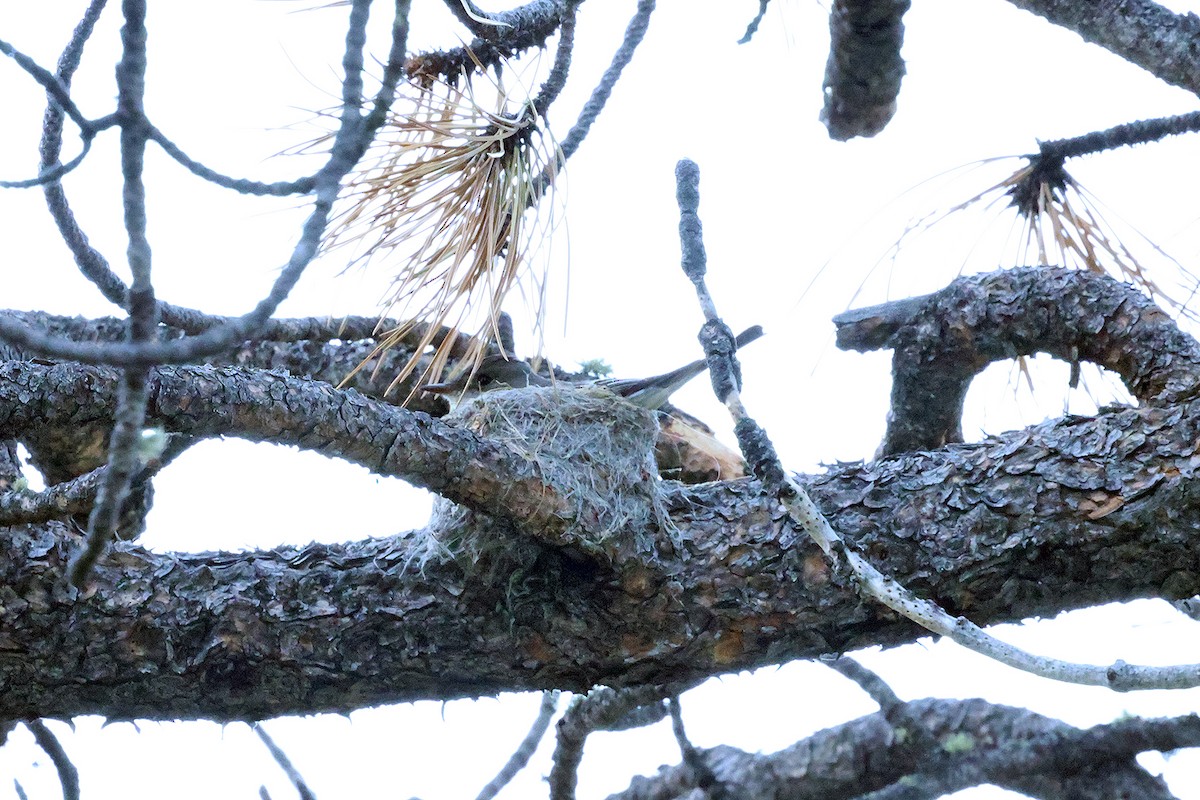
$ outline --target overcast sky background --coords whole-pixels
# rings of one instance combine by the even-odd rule
[[[620,376],[652,375],[696,357],[701,315],[679,263],[673,165],[683,156],[699,163],[710,289],[734,330],[761,322],[769,335],[744,353],[745,403],[773,436],[788,468],[810,472],[823,463],[870,458],[882,435],[888,399],[888,358],[834,350],[830,316],[848,307],[935,290],[959,273],[1012,264],[997,251],[1014,218],[997,210],[959,215],[906,242],[894,264],[886,255],[911,220],[970,198],[1017,168],[1016,160],[935,178],[978,159],[1032,152],[1038,140],[1075,135],[1135,119],[1195,110],[1196,98],[1000,0],[918,0],[906,18],[907,75],[894,122],[876,139],[831,143],[817,119],[828,42],[826,5],[808,0],[775,0],[753,42],[736,45],[758,3],[662,1],[640,51],[566,174],[566,222],[549,245],[555,297],[562,298],[570,269],[570,303],[551,302],[545,353],[562,364],[603,357]],[[312,162],[275,155],[317,135],[311,116],[336,96],[346,8],[311,9],[299,2],[214,0],[201,7],[151,3],[148,110],[154,122],[190,155],[225,173],[270,181],[304,174]],[[231,441],[196,446],[158,479],[146,545],[165,550],[246,548],[391,534],[423,524],[429,505],[420,492],[314,454]],[[507,758],[532,720],[539,698],[528,696],[358,711],[348,719],[277,720],[266,725],[321,797],[471,798]],[[304,210],[296,200],[246,199],[198,181],[151,147],[148,156],[149,226],[159,298],[217,313],[242,314],[263,296],[292,248]],[[278,770],[245,725],[122,723],[51,724],[80,769],[85,797],[255,797],[261,783],[277,798],[292,796]],[[859,691],[823,667],[797,664],[711,681],[683,699],[692,741],[769,751],[875,708]],[[1196,709],[1198,692],[1116,694],[1022,676],[946,645],[925,643],[863,657],[906,699],[935,694],[1022,704],[1082,726],[1110,720],[1121,713],[1164,714]],[[1068,165],[1135,248],[1134,227],[1188,265],[1200,254],[1196,139],[1184,137]],[[1197,628],[1162,604],[1146,602],[1001,629],[1004,638],[1042,653],[1092,662],[1200,662]],[[6,306],[91,316],[116,312],[78,275],[35,190],[0,192]],[[1085,414],[1107,398],[1102,380],[1068,396],[1061,364],[1038,370],[1035,396],[999,364],[973,386],[964,432],[971,439],[1074,411]],[[66,185],[85,231],[124,275],[116,132],[108,132]],[[584,759],[580,797],[598,798],[679,757],[667,727],[662,724],[646,731],[593,737]],[[616,48],[635,2],[584,3],[569,86],[550,114],[551,127],[563,136]],[[345,275],[336,253],[316,264],[280,313],[291,316],[374,313],[388,277],[378,272]],[[31,79],[4,62],[0,91],[7,114],[0,138],[0,179],[32,177],[44,98]],[[0,3],[0,37],[52,68],[84,4],[58,0],[49,4]],[[93,38],[74,92],[85,114],[98,117],[113,110],[119,7],[113,7]],[[53,769],[22,728],[0,752],[0,798],[16,797],[8,778],[18,778],[35,799],[59,796]],[[458,44],[441,2],[414,0],[411,41],[414,50]],[[676,401],[723,431],[730,427],[703,380],[694,382]],[[1200,760],[1183,754],[1166,766],[1180,795],[1200,798]],[[542,797],[550,743],[503,797]],[[373,23],[373,54],[386,53],[384,4]],[[518,349],[530,354],[535,342],[518,327]]]

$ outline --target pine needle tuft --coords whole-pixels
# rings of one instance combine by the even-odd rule
[[[433,345],[435,354],[422,370],[422,383],[437,379],[447,362],[453,335],[436,341],[438,329],[450,328],[453,333],[472,327],[477,340],[467,359],[481,359],[489,341],[498,340],[498,320],[505,297],[527,277],[531,283],[537,328],[544,316],[545,271],[530,268],[529,257],[553,227],[553,219],[538,219],[539,200],[552,186],[562,162],[561,153],[525,94],[516,104],[498,76],[490,83],[496,100],[487,107],[476,95],[471,75],[454,85],[435,81],[412,84],[407,110],[394,113],[346,187],[345,208],[336,219],[325,249],[353,247],[357,252],[348,269],[386,258],[394,274],[381,317],[405,320],[399,327],[380,331],[377,350],[351,373],[351,377],[383,352],[395,346],[420,325],[426,330],[407,363],[389,385],[388,392],[417,369],[425,349]]]
[[[1138,286],[1156,301],[1194,319],[1197,314],[1186,305],[1196,291],[1197,279],[1160,248],[1147,240],[1155,252],[1172,262],[1191,286],[1183,286],[1186,296],[1167,291],[1149,275],[1147,269],[1100,214],[1097,201],[1065,170],[1063,157],[1043,153],[1028,157],[1026,164],[989,192],[1001,190],[1017,210],[1022,222],[1021,236],[1024,255],[1036,259],[1036,265],[1060,265],[1113,276]]]

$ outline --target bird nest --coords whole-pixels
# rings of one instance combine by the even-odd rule
[[[505,446],[536,464],[549,487],[575,504],[575,523],[562,538],[581,542],[581,550],[613,563],[633,555],[652,558],[661,544],[655,530],[672,532],[660,495],[654,448],[659,426],[654,415],[600,388],[559,386],[489,392],[460,404],[445,420]],[[538,540],[521,531],[497,530],[503,524],[441,500],[428,527],[424,561],[436,556],[452,558],[475,573],[497,574],[502,569],[513,569],[514,560],[527,565],[547,548]]]

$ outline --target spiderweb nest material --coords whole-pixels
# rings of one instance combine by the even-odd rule
[[[671,545],[655,532],[674,533],[661,498],[654,449],[659,427],[654,415],[600,388],[561,385],[489,392],[463,403],[444,419],[504,445],[537,464],[548,484],[575,504],[577,523],[562,538],[579,542],[578,550],[612,564],[633,557],[654,559],[658,547]],[[546,548],[540,541],[519,531],[497,536],[497,526],[482,524],[477,515],[447,501],[439,501],[425,535],[422,561],[450,558],[472,573],[500,577],[530,565]]]

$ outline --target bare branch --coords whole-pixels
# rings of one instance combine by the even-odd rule
[[[598,688],[573,702],[557,725],[557,745],[549,778],[551,800],[573,800],[575,793],[578,767],[582,759],[584,742],[591,733],[622,727],[629,715],[648,705],[658,705],[666,692],[660,687],[644,686],[617,691],[606,687]]]
[[[533,101],[532,106],[537,115],[544,117],[555,100],[565,86],[571,62],[571,57],[574,47],[576,20],[576,12],[582,0],[565,0],[559,30],[559,41],[556,50],[555,59],[550,72]]]
[[[160,146],[175,161],[201,179],[242,194],[262,196],[287,196],[297,194],[307,194],[315,188],[316,182],[315,176],[308,176],[290,181],[267,183],[228,176],[214,170],[188,156],[184,151],[156,127],[150,127],[149,138]]]
[[[581,111],[574,125],[562,141],[560,148],[565,158],[569,158],[575,153],[606,104],[625,67],[630,63],[637,48],[642,41],[648,28],[649,18],[655,8],[655,0],[639,0],[635,14],[628,24],[624,38],[612,61]]]
[[[35,601],[44,613],[5,617],[10,645],[27,655],[0,665],[1,678],[30,691],[0,695],[0,718],[102,713],[115,718],[163,716],[223,719],[335,710],[366,704],[526,690],[693,679],[859,647],[912,641],[924,631],[857,595],[793,527],[780,524],[777,502],[741,481],[664,490],[676,543],[651,565],[634,557],[609,571],[544,548],[512,569],[516,587],[466,560],[421,562],[417,536],[239,554],[160,556],[120,543],[98,567],[92,593],[81,599],[61,582],[64,552],[76,540],[64,525],[1,529],[0,584],[20,593],[6,607]],[[1053,615],[1064,608],[1153,596],[1187,597],[1199,594],[1200,468],[1193,455],[1200,430],[1200,401],[1179,406],[1110,411],[1092,420],[1065,420],[971,445],[866,464],[843,465],[802,483],[848,541],[907,586],[982,624]],[[244,371],[157,374],[150,412],[167,427],[275,440],[369,465],[382,474],[429,473],[426,484],[471,503],[484,479],[507,484],[504,450],[478,449],[471,436],[421,416],[275,375],[248,382]],[[111,407],[116,376],[79,368],[0,365],[0,438],[47,418],[64,423]],[[495,516],[477,515],[469,532],[511,548],[540,534]],[[39,684],[37,677],[65,664],[95,678],[87,683]],[[44,636],[47,626],[71,632],[69,638]],[[664,651],[653,643],[682,642]]]
[[[36,493],[25,490],[12,490],[0,494],[0,525],[28,524],[87,515],[94,505],[106,467],[101,467],[75,479],[49,486],[44,491]],[[131,491],[141,491],[152,478],[195,441],[188,437],[172,436],[163,452],[148,463],[141,458],[142,466],[131,482]],[[116,532],[121,539],[130,539],[122,526]]]
[[[499,772],[478,794],[476,800],[491,800],[525,767],[536,751],[549,726],[552,719],[557,710],[559,692],[547,691],[543,693],[537,717],[523,740]]]
[[[157,305],[151,275],[151,253],[147,235],[146,201],[143,177],[147,133],[144,106],[146,59],[145,0],[123,0],[125,23],[121,30],[123,56],[117,66],[118,116],[121,121],[120,145],[123,186],[124,226],[129,238],[127,256],[133,279],[128,295],[129,326],[128,339],[135,344],[154,342],[157,338]],[[149,374],[145,367],[129,367],[122,374],[114,425],[109,437],[107,468],[100,481],[95,503],[89,515],[86,546],[72,559],[69,569],[70,582],[79,589],[86,585],[91,569],[116,534],[122,507],[130,491],[135,471],[140,468],[137,449],[142,437],[148,393],[147,381]]]
[[[705,759],[705,754],[696,749],[687,737],[683,722],[680,703],[677,696],[671,696],[668,701],[673,733],[680,748],[683,762],[691,771],[694,785],[703,791],[706,800],[725,800],[729,795],[724,785],[713,773]]]
[[[748,25],[743,37],[739,40],[738,44],[746,44],[750,42],[757,31],[766,12],[769,5],[770,0],[759,0],[759,9],[755,16]]]
[[[832,669],[855,683],[877,703],[885,714],[890,714],[904,704],[891,688],[879,675],[863,666],[859,661],[845,656],[841,656],[827,661],[823,660]]]
[[[66,753],[58,739],[47,727],[41,719],[33,719],[25,723],[40,747],[47,753],[56,769],[62,789],[64,800],[79,800],[80,792],[78,771]]]
[[[251,727],[266,747],[292,784],[296,790],[300,800],[316,800],[316,797],[284,751],[272,739],[261,724],[256,722]]]
[[[1131,728],[1150,725],[1141,741],[1125,740],[1101,728],[1080,731],[1058,721],[1025,710],[974,700],[925,699],[908,703],[905,715],[930,731],[933,741],[948,743],[955,752],[946,762],[951,770],[934,778],[939,783],[960,788],[986,782],[1033,797],[1069,798],[1140,797],[1167,800],[1173,797],[1161,780],[1150,775],[1131,757],[1154,747],[1149,740],[1160,735],[1169,740],[1164,746],[1176,746],[1194,736],[1194,717],[1163,721],[1164,732],[1153,722],[1133,720]],[[723,745],[704,752],[706,761],[734,797],[787,797],[796,800],[826,800],[830,797],[859,797],[874,792],[898,792],[897,796],[930,797],[931,785],[915,779],[929,777],[905,730],[880,713],[832,727],[770,755],[750,754]],[[626,791],[612,795],[611,800],[636,800],[688,796],[690,769],[684,764],[664,768],[652,778],[637,778]],[[967,777],[968,764],[986,762],[990,770]],[[1083,747],[1081,743],[1095,740],[1093,730],[1104,745]],[[958,765],[964,766],[961,775],[952,771]]]
[[[0,53],[10,58],[37,81],[42,86],[55,104],[80,127],[82,135],[89,139],[94,133],[93,123],[84,117],[71,98],[69,89],[60,79],[38,64],[33,59],[16,49],[7,42],[0,40]]]
[[[521,521],[530,533],[549,543],[565,535],[573,542],[580,509],[549,482],[537,465],[503,445],[433,419],[321,383],[268,372],[232,368],[182,367],[153,370],[150,383],[150,419],[171,431],[199,437],[227,435],[310,448],[363,465],[382,475],[396,475],[473,509]],[[19,436],[22,429],[68,422],[82,414],[103,418],[112,414],[121,382],[114,371],[67,364],[44,366],[11,363],[0,367],[0,393],[13,392],[6,400],[22,405],[7,417],[8,433]],[[40,385],[33,393],[24,382],[32,378]],[[19,375],[18,382],[5,381]]]
[[[1096,153],[1115,148],[1158,141],[1168,136],[1197,132],[1200,128],[1200,111],[1163,118],[1146,119],[1119,125],[1103,130],[1065,139],[1040,142],[1039,153],[1042,157],[1061,160]]]

